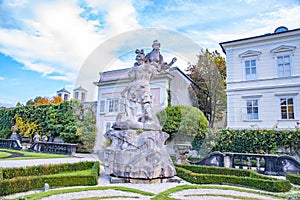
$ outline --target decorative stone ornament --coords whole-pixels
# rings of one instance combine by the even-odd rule
[[[160,43],[155,39],[152,46],[153,50],[145,56],[143,49],[138,49],[135,51],[136,55],[136,61],[132,69],[128,72],[128,76],[131,82],[120,94],[126,99],[125,113],[119,113],[113,126],[113,130],[107,131],[104,136],[112,142],[108,147],[100,151],[99,156],[104,165],[105,173],[112,176],[125,179],[129,182],[139,182],[146,179],[149,183],[156,182],[148,180],[168,178],[175,176],[176,172],[172,160],[167,152],[165,142],[169,136],[167,133],[163,132],[158,120],[152,110],[151,103],[151,99],[150,80],[159,74],[168,70],[177,59],[173,58],[169,64],[163,61],[163,57],[160,53]],[[140,106],[142,114],[138,116],[137,111]]]

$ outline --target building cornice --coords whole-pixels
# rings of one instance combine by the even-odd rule
[[[221,47],[223,52],[226,54],[225,47],[231,45],[238,45],[246,43],[264,41],[274,39],[287,37],[295,35],[300,34],[300,27],[299,29],[295,29],[283,32],[273,33],[269,33],[262,35],[251,37],[245,38],[229,41],[219,43],[219,44]]]

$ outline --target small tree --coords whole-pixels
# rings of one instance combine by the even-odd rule
[[[198,108],[190,106],[182,106],[178,105],[176,106],[171,106],[159,112],[157,115],[161,125],[163,126],[163,131],[168,133],[170,136],[169,140],[172,140],[176,135],[183,134],[187,136],[192,138],[199,133],[208,126],[208,122],[206,118],[202,112]]]
[[[187,70],[191,79],[200,87],[191,86],[190,90],[191,92],[191,96],[193,99],[193,105],[198,108],[202,111],[209,121],[209,127],[213,127],[216,120],[221,119],[222,115],[226,108],[226,95],[225,91],[226,83],[226,63],[224,58],[217,51],[209,52],[206,48],[206,51],[202,50],[200,53],[199,58],[197,65],[190,65]]]

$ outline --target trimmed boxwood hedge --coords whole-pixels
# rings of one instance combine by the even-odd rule
[[[64,172],[75,171],[79,171],[92,168],[95,162],[77,162],[79,163],[68,164],[70,163],[60,164],[52,164],[48,165],[32,166],[16,168],[4,168],[2,169],[2,173],[3,179],[9,179],[18,177],[23,176],[21,177],[28,176],[36,176],[54,174]]]
[[[0,170],[3,172],[3,180],[0,180],[0,196],[5,195],[28,191],[30,190],[43,188],[44,184],[47,183],[52,187],[63,186],[69,186],[92,185],[96,185],[98,181],[99,171],[100,166],[98,162],[83,162],[79,163],[67,164],[45,165],[23,168],[5,168]],[[91,173],[88,175],[51,176],[50,174],[58,174],[63,172],[80,171],[90,169],[92,168]],[[20,174],[24,171],[24,175]],[[15,175],[15,177],[12,176]]]
[[[286,179],[290,181],[292,183],[298,185],[300,185],[300,175],[298,174],[287,174],[286,177]]]
[[[181,178],[189,182],[197,184],[229,184],[247,186],[252,188],[274,192],[285,192],[290,190],[292,186],[288,180],[280,180],[273,178],[264,176],[257,173],[253,171],[247,170],[242,170],[226,168],[201,166],[187,165],[176,165],[177,175]]]

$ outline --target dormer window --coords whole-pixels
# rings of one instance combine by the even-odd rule
[[[239,56],[241,59],[242,63],[244,63],[244,71],[245,79],[248,80],[255,80],[257,77],[257,64],[259,56],[261,53],[262,52],[251,50],[249,50],[245,52],[239,55]]]
[[[275,65],[277,69],[277,76],[280,77],[288,77],[292,75],[292,58],[294,54],[294,50],[297,48],[295,46],[283,45],[280,46],[270,51],[272,53],[273,57],[275,60]]]

